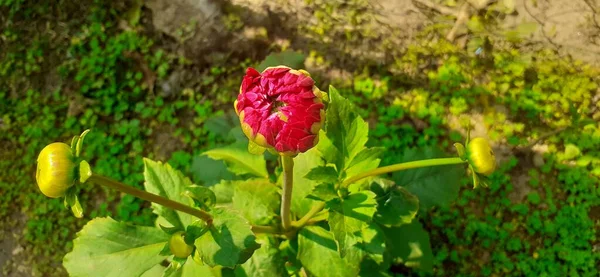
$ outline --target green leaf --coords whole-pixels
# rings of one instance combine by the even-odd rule
[[[379,155],[384,152],[384,148],[380,147],[372,147],[370,148],[365,148],[354,157],[351,161],[346,171],[346,178],[354,176],[364,172],[369,171],[378,167],[380,162]]]
[[[364,253],[355,247],[348,249],[346,256],[343,258],[339,255],[332,233],[318,226],[308,226],[301,229],[298,235],[298,258],[310,276],[344,277],[349,276],[357,276],[360,269],[360,261],[364,257]]]
[[[403,186],[411,193],[418,197],[421,210],[426,210],[433,206],[447,206],[457,198],[460,186],[460,181],[465,172],[464,165],[451,165],[428,167],[395,172],[392,179],[399,185]],[[421,148],[419,149],[410,149],[405,152],[401,160],[403,162],[437,158],[444,158],[448,156],[439,149],[433,148]]]
[[[196,239],[203,235],[204,233],[208,231],[208,226],[206,222],[202,220],[196,220],[188,226],[187,226],[184,238],[185,243],[189,245],[193,245]]]
[[[208,157],[204,156],[195,156],[192,162],[191,168],[191,172],[195,182],[209,186],[209,187],[217,184],[223,180],[232,180],[237,177],[229,171],[224,161],[218,160],[214,160]]]
[[[268,174],[264,157],[249,153],[247,147],[247,143],[239,142],[225,147],[208,150],[202,154],[216,160],[222,160],[226,162],[229,170],[237,175],[243,175],[248,174],[264,178],[268,178]]]
[[[215,270],[210,267],[205,265],[201,265],[194,261],[191,256],[190,256],[182,267],[177,270],[173,271],[168,274],[166,270],[165,271],[164,277],[194,277],[198,276],[209,277],[219,277],[220,275]]]
[[[413,223],[391,228],[381,227],[385,236],[387,249],[388,252],[395,264],[401,263],[408,267],[417,268],[428,272],[432,271],[433,261],[433,256],[428,233],[417,220],[412,222]]]
[[[333,184],[329,183],[324,183],[326,184],[322,184],[315,187],[311,194],[307,196],[307,198],[326,202],[339,197],[335,188]]]
[[[375,193],[368,191],[362,191],[348,195],[345,199],[336,201],[330,205],[329,220],[329,225],[337,244],[341,256],[345,257],[349,248],[353,246],[357,241],[355,237],[360,235],[361,230],[371,222],[376,209]]]
[[[210,208],[214,207],[217,201],[215,193],[213,191],[206,187],[193,185],[188,187],[184,193],[184,195],[192,199],[196,207],[205,210],[210,210]]]
[[[343,169],[345,170],[357,154],[363,150],[364,146],[368,139],[368,124],[356,113],[355,108],[350,101],[342,97],[335,88],[330,87],[329,96],[330,94],[330,102],[328,106],[326,117],[326,125],[325,129],[327,137],[331,143],[324,143],[321,147],[317,146],[322,153],[330,153],[333,151],[327,148],[334,147],[339,153],[334,160],[327,161],[335,164],[338,170]],[[332,155],[323,155],[327,158],[331,158]]]
[[[205,233],[195,241],[196,248],[203,262],[212,267],[219,265],[225,267],[233,268],[238,264],[244,263],[260,245],[256,243],[255,237],[247,220],[240,215],[239,212],[221,208],[215,208],[212,212],[213,219],[212,226],[209,227],[209,231]]]
[[[178,202],[186,204],[190,203],[190,199],[183,195],[184,191],[193,184],[188,178],[184,177],[182,173],[174,169],[168,164],[164,164],[144,158],[144,175],[145,181],[144,186],[147,191],[167,198]],[[192,216],[185,213],[176,211],[170,208],[164,207],[155,203],[151,203],[156,214],[164,218],[175,227],[183,229],[192,222]]]
[[[414,195],[407,191],[405,188],[396,186],[390,189],[390,191],[383,197],[378,200],[377,211],[374,217],[375,221],[381,224],[389,227],[392,226],[398,226],[404,224],[409,224],[417,214],[419,206],[419,199]]]
[[[234,183],[234,192],[232,200],[233,208],[241,212],[242,215],[251,223],[257,225],[268,225],[276,215],[279,208],[280,198],[279,188],[266,179],[252,179],[245,181],[238,181]]]
[[[306,197],[311,194],[314,188],[318,183],[317,181],[311,180],[305,177],[312,169],[322,164],[318,150],[314,148],[306,152],[298,155],[294,158],[293,178],[294,182],[294,187],[292,192],[291,211],[298,217],[300,217],[307,213],[311,208],[315,201]]]
[[[251,258],[235,270],[235,276],[242,277],[262,277],[283,276],[287,276],[285,265],[285,262],[277,245],[274,237],[270,236],[261,236],[257,241],[262,245],[259,249],[255,251]]]
[[[224,180],[219,183],[209,188],[215,193],[217,204],[227,204],[232,202],[232,198],[234,193],[234,188],[236,181],[234,181]]]
[[[385,238],[383,232],[379,226],[375,223],[371,223],[367,225],[364,225],[361,231],[361,235],[358,239],[356,246],[367,253],[370,259],[380,264],[384,264],[384,255],[386,250],[385,243]],[[387,263],[386,266],[390,266]]]
[[[300,69],[304,67],[305,55],[297,52],[291,51],[283,51],[283,52],[271,54],[266,57],[264,61],[257,66],[257,71],[261,72],[268,67],[280,66],[281,65],[287,66],[294,69]]]
[[[335,168],[334,167],[324,166],[319,166],[310,170],[308,174],[306,174],[305,178],[316,181],[322,183],[334,183],[338,181],[338,174]]]
[[[116,221],[110,218],[97,218],[88,222],[81,231],[77,233],[77,238],[73,241],[74,245],[73,250],[65,256],[63,264],[71,276],[139,276],[165,259],[159,254],[169,237],[158,228],[135,226]]]

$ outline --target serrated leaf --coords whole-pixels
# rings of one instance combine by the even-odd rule
[[[418,221],[413,221],[412,223],[393,228],[381,227],[385,236],[387,251],[394,263],[399,264],[403,264],[408,267],[421,269],[428,272],[432,272],[433,258],[428,232],[423,228]]]
[[[293,181],[294,187],[292,193],[291,211],[298,217],[300,217],[307,213],[311,208],[315,201],[306,197],[311,194],[314,188],[319,183],[305,177],[312,169],[322,164],[319,152],[314,148],[306,152],[300,154],[294,158]]]
[[[351,161],[348,167],[345,171],[346,178],[354,176],[364,172],[372,170],[378,167],[380,162],[379,155],[384,152],[384,148],[380,147],[371,147],[362,149]]]
[[[330,230],[333,234],[341,256],[344,257],[347,253],[348,249],[354,245],[357,241],[355,237],[360,235],[360,231],[371,222],[376,209],[375,193],[368,191],[362,191],[349,195],[341,201],[330,204],[329,221]]]
[[[314,188],[310,195],[307,196],[307,198],[326,202],[339,197],[336,190],[335,189],[334,185],[331,183],[326,183],[317,186]]]
[[[318,226],[308,226],[301,229],[298,235],[298,258],[301,262],[304,268],[309,274],[309,276],[344,277],[349,276],[357,276],[360,269],[360,263],[365,254],[357,248],[348,249],[346,256],[342,258],[337,251],[337,247],[332,233]]]
[[[213,186],[217,184],[223,180],[232,180],[237,179],[235,175],[227,169],[225,162],[220,160],[214,160],[206,156],[197,156],[193,158],[191,168],[191,172],[195,182],[202,184],[209,187]]]
[[[251,258],[239,267],[235,268],[235,276],[244,277],[262,277],[283,276],[287,276],[284,258],[281,256],[281,252],[278,248],[274,238],[269,236],[261,236],[258,241],[261,245],[259,249],[255,251]]]
[[[433,206],[447,206],[457,198],[461,179],[464,175],[465,171],[462,164],[457,165],[451,165],[427,167],[402,171],[394,173],[392,178],[397,184],[402,186],[419,198],[420,210],[424,211]],[[433,148],[421,148],[419,149],[408,149],[403,155],[400,162],[404,162],[437,158],[444,158],[448,156],[439,149]]]
[[[409,224],[417,214],[419,206],[419,199],[404,188],[400,187],[392,187],[387,194],[378,201],[377,210],[374,217],[375,221],[385,226],[398,226],[404,224]]]
[[[338,181],[338,174],[334,167],[326,166],[318,166],[310,170],[308,174],[306,174],[305,178],[319,182],[324,183],[322,182],[329,183],[334,183]]]
[[[77,238],[73,241],[74,245],[73,250],[65,256],[63,264],[71,276],[139,276],[162,261],[164,257],[159,255],[169,237],[158,228],[136,226],[116,221],[110,218],[97,218],[88,222],[81,231],[77,233]]]
[[[210,208],[214,207],[217,201],[215,193],[213,191],[206,187],[194,185],[187,188],[183,194],[193,200],[195,206],[201,209],[206,210],[210,210]]]
[[[217,204],[221,205],[222,204],[227,204],[232,202],[232,198],[234,193],[234,185],[237,181],[224,180],[219,183],[209,188],[215,193]]]
[[[335,164],[337,169],[346,169],[356,155],[363,150],[364,146],[368,139],[368,124],[356,113],[355,108],[351,102],[341,96],[335,88],[330,87],[329,95],[330,97],[330,102],[328,106],[326,117],[326,125],[325,129],[327,137],[331,143],[321,145],[321,147],[317,146],[322,153],[328,153],[333,150],[327,149],[333,147],[340,153],[333,160],[327,160],[327,162]],[[332,159],[331,155],[324,155],[325,158]]]
[[[236,211],[220,208],[216,208],[212,210],[213,221],[208,232],[205,233],[195,241],[196,248],[203,262],[212,267],[219,265],[225,267],[233,268],[237,265],[245,262],[260,245],[256,243],[255,237],[247,220],[240,215]]]
[[[164,164],[144,158],[144,186],[146,191],[153,193],[184,204],[189,204],[191,201],[183,193],[192,183],[188,178],[184,177],[182,173],[174,169],[168,164]],[[176,211],[170,208],[164,207],[152,202],[152,207],[155,213],[168,221],[174,227],[183,229],[192,222],[193,217],[185,213]]]
[[[196,220],[188,226],[187,226],[184,238],[184,242],[189,245],[193,245],[196,239],[203,235],[204,233],[208,231],[208,227],[207,223],[202,220]]]
[[[268,67],[271,67],[283,65],[292,68],[296,69],[300,69],[304,67],[305,56],[304,54],[292,51],[282,51],[284,52],[269,54],[257,67],[257,71],[261,72]]]
[[[199,264],[194,261],[191,256],[190,256],[186,262],[177,270],[168,273],[166,268],[163,277],[195,277],[199,276],[206,277],[219,277],[220,275],[213,269],[208,266]]]
[[[221,160],[225,161],[229,170],[237,175],[245,175],[247,174],[265,178],[268,178],[268,174],[265,160],[263,156],[254,155],[248,152],[247,146],[244,142],[239,142],[225,147],[208,150],[202,154],[216,160]]]
[[[234,183],[234,192],[232,200],[233,208],[241,212],[242,215],[251,223],[257,225],[267,225],[272,221],[273,217],[277,216],[277,212],[279,208],[280,198],[279,188],[266,179],[252,179],[245,181],[238,181]]]

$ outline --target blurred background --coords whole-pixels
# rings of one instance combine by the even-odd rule
[[[370,143],[387,147],[382,164],[394,163],[409,148],[439,146],[452,153],[452,143],[464,140],[469,125],[473,135],[491,139],[500,167],[486,189],[471,190],[468,177],[450,205],[428,211],[420,220],[431,235],[431,267],[435,276],[598,276],[600,261],[600,91],[598,87],[600,68],[600,1],[592,0],[187,0],[74,1],[70,0],[0,0],[0,276],[67,276],[61,264],[77,231],[92,217],[103,216],[150,226],[155,218],[146,202],[95,186],[83,188],[84,219],[75,219],[59,199],[46,199],[35,186],[36,156],[45,145],[55,141],[69,142],[71,137],[91,127],[83,152],[95,171],[141,189],[143,180],[142,156],[169,162],[199,183],[228,174],[218,170],[208,177],[200,152],[233,140],[230,130],[238,125],[231,108],[246,68],[282,63],[309,70],[323,91],[331,84],[355,102],[370,125]],[[407,268],[392,268],[400,277],[422,274]]]

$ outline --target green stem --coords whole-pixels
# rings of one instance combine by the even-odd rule
[[[294,222],[293,226],[297,228],[301,228],[306,225],[308,221],[325,207],[325,202],[319,202],[312,206],[312,207],[310,211],[304,216],[299,220]]]
[[[163,206],[185,213],[192,215],[201,219],[207,222],[212,222],[212,216],[204,211],[191,207],[175,201],[173,201],[164,197],[135,188],[98,174],[92,173],[91,177],[87,180],[97,184],[115,189],[121,192],[129,194],[150,202],[156,203]]]
[[[443,158],[422,160],[409,162],[401,163],[396,164],[382,167],[353,176],[345,180],[342,184],[343,188],[361,179],[369,177],[383,174],[398,171],[417,168],[433,166],[449,165],[467,163],[457,156],[453,158]]]
[[[114,189],[124,193],[132,195],[144,200],[151,202],[194,216],[203,220],[208,223],[212,222],[212,216],[209,214],[203,211],[169,199],[155,194],[126,185],[117,181],[98,174],[93,173],[86,179],[94,183]],[[278,234],[282,233],[276,228],[271,226],[256,226],[254,225],[250,227],[254,233],[265,233]]]
[[[369,177],[383,174],[398,171],[423,167],[458,164],[467,163],[458,157],[453,158],[444,158],[423,160],[396,164],[379,168],[353,176],[347,179],[342,183],[342,187],[345,187],[361,179]],[[325,207],[325,202],[317,202],[306,215],[299,220],[294,222],[293,224],[295,228],[301,228],[310,222],[312,218]]]
[[[281,156],[283,169],[283,187],[282,196],[281,209],[280,213],[282,220],[282,226],[284,231],[289,229],[291,226],[291,216],[290,212],[292,192],[293,186],[293,168],[294,164],[293,162],[293,158],[289,156]]]

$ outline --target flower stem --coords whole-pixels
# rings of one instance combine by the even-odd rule
[[[396,164],[382,167],[353,176],[345,180],[342,184],[343,188],[359,180],[367,177],[379,175],[392,172],[410,169],[433,166],[449,165],[467,163],[457,156],[453,158],[443,158],[422,160],[409,162],[401,163]]]
[[[346,187],[351,184],[361,179],[382,174],[410,169],[425,167],[458,164],[465,163],[467,162],[458,157],[453,158],[446,158],[432,159],[400,163],[388,166],[382,167],[350,177],[342,183],[342,187]],[[317,202],[306,215],[299,220],[294,222],[293,226],[299,229],[311,222],[311,221],[325,206],[325,202]]]
[[[209,223],[212,221],[212,216],[204,211],[191,207],[164,197],[135,188],[98,174],[92,173],[88,180],[94,183],[114,189],[137,197],[178,211],[189,214],[199,218]]]
[[[291,217],[290,210],[292,193],[293,185],[293,168],[294,164],[293,162],[293,158],[289,156],[281,156],[283,169],[283,187],[282,196],[281,209],[280,213],[282,220],[282,226],[284,231],[287,230],[291,227]]]

